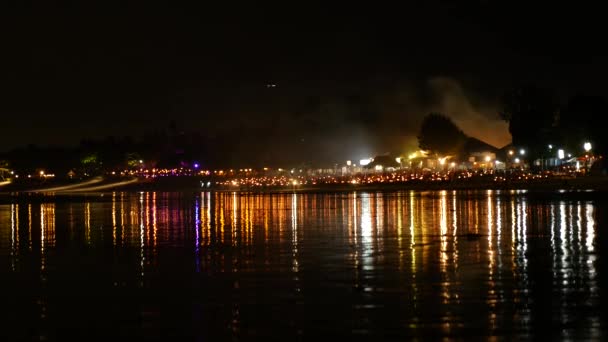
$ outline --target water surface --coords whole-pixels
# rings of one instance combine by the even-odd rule
[[[607,203],[596,200],[569,200],[559,194],[538,199],[518,191],[434,192],[401,192],[298,194],[193,193],[114,193],[75,198],[56,197],[43,201],[14,200],[12,204],[0,205],[0,276],[4,316],[0,339],[49,340],[77,337],[99,339],[123,337],[148,340],[177,338],[195,340],[307,339],[332,336],[369,340],[384,339],[503,336],[508,338],[601,339],[606,335],[606,276],[602,276],[604,235]]]

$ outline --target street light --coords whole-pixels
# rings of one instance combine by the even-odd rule
[[[519,155],[525,155],[525,150],[524,149],[520,149],[519,153],[521,154]]]
[[[592,146],[590,142],[585,142],[583,146],[585,151],[588,152],[592,149]]]
[[[584,150],[585,150],[587,154],[585,157],[585,163],[584,168],[585,166],[585,172],[588,172],[589,168],[588,153],[592,148],[592,146],[590,142],[586,142],[583,144]]]

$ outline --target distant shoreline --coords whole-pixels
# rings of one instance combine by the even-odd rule
[[[355,184],[348,183],[313,185],[303,185],[272,187],[234,187],[230,186],[210,187],[201,187],[201,177],[180,177],[150,180],[145,180],[120,186],[104,188],[99,191],[61,191],[44,193],[36,190],[36,186],[40,189],[63,185],[69,187],[73,187],[72,183],[60,182],[40,184],[14,184],[0,188],[0,196],[16,197],[59,196],[67,195],[75,197],[90,194],[106,194],[114,192],[201,192],[205,191],[224,192],[257,193],[317,193],[340,192],[411,191],[438,191],[445,190],[450,191],[515,190],[524,190],[536,192],[578,192],[587,193],[591,192],[600,193],[608,192],[608,177],[596,176],[583,177],[567,179],[550,179],[494,182],[483,179],[442,181],[411,181],[395,183]]]

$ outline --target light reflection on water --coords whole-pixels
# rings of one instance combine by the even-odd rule
[[[599,251],[597,247],[599,203],[580,201],[535,201],[523,193],[494,191],[472,192],[409,192],[390,193],[266,194],[217,193],[182,194],[166,193],[119,193],[76,201],[37,203],[18,202],[0,207],[0,269],[6,281],[3,290],[20,293],[7,306],[16,312],[15,326],[27,322],[40,337],[59,336],[54,326],[65,326],[67,317],[95,331],[97,324],[84,323],[63,305],[113,326],[119,321],[127,335],[144,337],[159,334],[155,327],[173,327],[186,336],[238,337],[275,335],[364,334],[383,337],[442,336],[549,336],[561,338],[601,338],[605,326],[600,308]],[[94,309],[79,302],[97,296],[106,296]],[[166,310],[177,310],[185,321],[167,317]],[[160,299],[173,293],[178,303]],[[27,332],[15,331],[12,336],[27,336]],[[281,319],[263,319],[265,314]],[[125,318],[137,317],[136,324]]]

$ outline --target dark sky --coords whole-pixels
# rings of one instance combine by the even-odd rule
[[[606,95],[605,18],[599,8],[552,4],[532,7],[524,2],[462,1],[415,1],[395,8],[370,2],[359,5],[314,7],[305,2],[269,7],[232,3],[221,9],[202,2],[197,5],[151,5],[144,1],[117,5],[108,2],[80,7],[49,2],[27,7],[4,5],[1,16],[0,151],[31,143],[42,145],[75,145],[82,137],[137,136],[155,129],[164,129],[174,120],[180,128],[231,140],[230,154],[249,162],[264,154],[264,161],[349,159],[384,152],[400,153],[415,146],[415,138],[422,116],[435,109],[452,117],[467,133],[499,146],[510,142],[505,123],[497,121],[497,98],[506,88],[530,82],[555,89],[561,99],[576,92]]]

